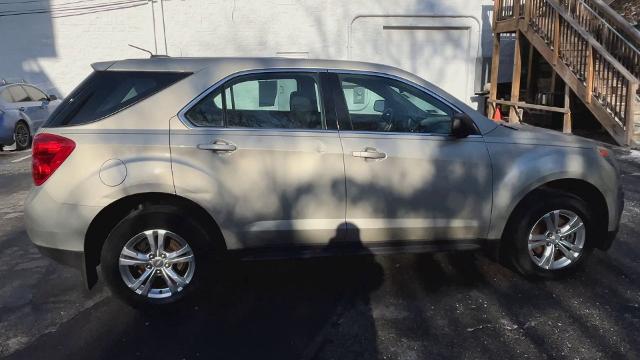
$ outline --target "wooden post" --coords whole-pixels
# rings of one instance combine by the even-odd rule
[[[530,22],[531,12],[531,4],[532,0],[525,0],[525,7],[524,11],[525,11],[524,15],[525,27],[528,27]]]
[[[527,90],[526,88],[527,96],[528,100],[533,102],[535,100],[532,96],[533,88],[532,84],[533,78],[533,60],[534,54],[535,48],[534,50],[533,44],[529,43],[529,48],[527,68]]]
[[[636,79],[635,81],[629,81],[627,92],[627,96],[625,110],[625,119],[626,141],[625,145],[631,145],[634,137],[635,127],[635,123],[636,111],[639,111],[636,107],[636,95],[640,85]]]
[[[519,21],[520,13],[520,0],[513,0],[513,16],[517,23]]]
[[[514,59],[513,72],[512,77],[512,81],[511,96],[510,101],[515,102],[519,102],[520,83],[522,67],[521,54],[521,35],[518,29],[515,34]],[[509,112],[509,123],[519,122],[516,109],[512,105]]]
[[[565,82],[564,101],[564,107],[566,112],[564,113],[563,120],[563,133],[572,133],[572,128],[570,108],[570,89],[569,85]]]
[[[589,43],[587,47],[586,76],[585,83],[586,89],[584,101],[590,105],[592,96],[593,89],[594,73],[594,69],[593,52],[592,45]]]
[[[553,65],[557,65],[559,57],[560,45],[560,18],[558,10],[554,10],[554,23],[553,46]]]
[[[498,18],[498,14],[500,10],[500,5],[501,1],[499,0],[494,0],[493,19],[492,26],[492,30],[495,32],[497,22]]]
[[[500,56],[500,33],[493,33],[493,42],[492,59],[490,77],[490,87],[489,100],[496,100],[497,94],[497,89],[498,75]],[[492,118],[495,112],[496,104],[488,102],[487,111],[487,116]]]

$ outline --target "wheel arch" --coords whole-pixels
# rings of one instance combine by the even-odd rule
[[[589,182],[582,179],[572,178],[562,178],[548,181],[532,188],[528,191],[517,201],[515,206],[508,212],[508,217],[500,231],[500,235],[503,235],[506,230],[509,226],[510,222],[514,221],[514,214],[517,214],[519,209],[533,196],[539,195],[541,191],[558,191],[576,196],[586,202],[589,207],[593,212],[593,219],[595,223],[597,231],[595,238],[602,241],[593,245],[598,248],[605,247],[609,218],[609,209],[604,195],[596,186]]]
[[[83,272],[86,285],[89,289],[96,284],[98,277],[96,268],[100,263],[100,256],[104,243],[112,229],[129,214],[139,208],[150,205],[169,205],[180,209],[194,218],[203,226],[207,234],[212,234],[212,250],[226,251],[226,246],[222,232],[218,224],[208,212],[198,204],[186,198],[174,194],[150,192],[152,193],[140,193],[126,196],[115,201],[108,205],[99,212],[90,223],[84,238],[84,257]]]

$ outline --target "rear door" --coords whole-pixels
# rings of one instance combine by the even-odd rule
[[[29,96],[31,100],[29,107],[30,115],[34,132],[46,121],[49,116],[51,112],[49,109],[49,101],[48,96],[38,89],[34,87],[26,85],[22,85],[23,88]]]
[[[347,193],[347,212],[348,236],[350,241],[360,241],[366,244],[399,241],[472,240],[484,237],[488,229],[492,196],[491,167],[487,150],[481,135],[473,135],[463,139],[450,137],[451,117],[457,110],[434,95],[400,80],[387,77],[353,73],[342,73],[334,77],[340,89],[336,100],[341,118],[340,134],[344,150]]]
[[[339,231],[344,226],[346,201],[342,150],[335,124],[327,127],[321,94],[319,76],[315,71],[293,72],[263,72],[236,77],[197,99],[171,121],[171,150],[176,192],[206,206],[220,226],[229,248],[269,247],[283,245],[304,245],[325,246],[331,241],[340,241],[345,232]]]
[[[13,106],[22,113],[23,120],[27,121],[30,128],[31,133],[35,133],[35,131],[41,124],[40,118],[43,113],[39,107],[39,103],[33,100],[22,85],[14,85],[9,87],[9,90],[14,100]]]

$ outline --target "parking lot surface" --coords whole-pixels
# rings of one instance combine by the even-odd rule
[[[616,150],[622,164],[626,205],[618,238],[608,253],[595,252],[584,270],[566,278],[554,281],[529,281],[477,252],[328,258],[294,261],[268,261],[230,264],[224,268],[224,283],[212,285],[203,297],[177,311],[145,313],[134,310],[116,301],[101,283],[89,293],[83,289],[79,273],[41,256],[29,240],[24,229],[22,205],[31,185],[29,152],[0,152],[0,356],[12,359],[137,359],[147,358],[180,359],[276,358],[281,359],[418,359],[451,357],[458,358],[640,358],[640,151]]]

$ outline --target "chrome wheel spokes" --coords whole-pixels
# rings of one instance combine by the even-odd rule
[[[15,132],[14,139],[17,144],[22,147],[26,147],[28,145],[29,139],[29,130],[23,124],[19,124],[16,128]]]
[[[146,230],[136,235],[127,242],[121,251],[119,258],[119,266],[122,279],[131,290],[141,295],[153,298],[162,298],[169,297],[183,290],[192,279],[195,269],[195,258],[192,250],[186,241],[175,233],[162,229]]]
[[[540,218],[534,225],[530,231],[528,239],[528,246],[529,256],[536,265],[544,269],[551,270],[555,270],[563,268],[576,261],[582,253],[584,247],[586,231],[583,220],[575,213],[569,210],[560,209],[551,211]]]

